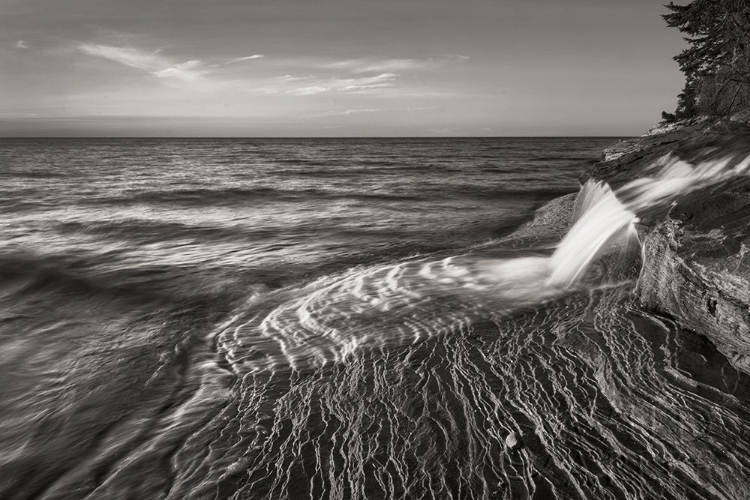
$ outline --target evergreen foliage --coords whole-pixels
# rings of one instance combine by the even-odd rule
[[[669,13],[662,16],[668,26],[676,28],[685,34],[689,47],[674,58],[686,77],[686,84],[678,99],[678,105],[675,113],[662,113],[665,120],[682,119],[700,115],[714,115],[723,116],[750,109],[750,0],[694,0],[686,5],[668,4]]]

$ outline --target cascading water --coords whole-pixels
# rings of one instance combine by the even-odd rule
[[[578,218],[549,260],[550,274],[547,282],[548,286],[570,287],[580,279],[595,258],[609,246],[615,244],[616,236],[627,229],[636,218],[635,214],[619,201],[608,185],[600,182],[590,181],[582,188],[580,196],[582,200]],[[628,235],[633,236],[635,232],[628,232]]]
[[[750,156],[731,166],[732,158],[723,158],[694,165],[668,155],[654,163],[658,170],[655,176],[638,179],[626,184],[614,193],[607,185],[597,181],[589,181],[581,190],[577,219],[550,259],[550,276],[547,283],[552,286],[570,287],[578,281],[595,258],[609,247],[618,245],[616,236],[625,235],[626,241],[638,237],[632,225],[637,219],[637,214],[658,205],[663,205],[673,202],[680,196],[708,185],[719,183],[746,172],[750,164]]]

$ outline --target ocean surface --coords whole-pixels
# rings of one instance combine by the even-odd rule
[[[638,247],[626,241],[616,253],[594,261],[576,286],[551,285],[538,263],[550,257],[561,237],[560,224],[527,225],[540,205],[579,189],[578,177],[614,138],[489,139],[1,139],[0,149],[0,499],[121,499],[586,498],[746,498],[750,466],[750,380],[732,368],[707,340],[637,307],[632,293],[638,273]]]

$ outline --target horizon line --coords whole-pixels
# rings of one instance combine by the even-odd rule
[[[130,136],[126,135],[104,136],[62,136],[41,135],[37,136],[0,136],[0,140],[13,139],[330,139],[436,139],[554,139],[601,138],[615,138],[619,139],[640,137],[636,135],[524,135],[502,136]]]

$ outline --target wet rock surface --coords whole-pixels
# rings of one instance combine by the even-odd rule
[[[698,191],[678,200],[676,204],[643,214],[638,229],[643,245],[643,265],[638,286],[638,295],[642,306],[672,317],[684,327],[707,336],[736,367],[750,374],[750,247],[750,179],[744,176]],[[734,122],[710,124],[702,121],[656,135],[646,136],[617,146],[613,151],[605,152],[605,160],[591,167],[583,179],[603,179],[615,188],[636,178],[654,175],[652,163],[669,152],[691,163],[728,156],[735,160],[750,155],[750,128],[745,124]]]
[[[511,432],[505,439],[506,446],[511,450],[517,450],[522,447],[522,443],[519,437],[515,432]]]

